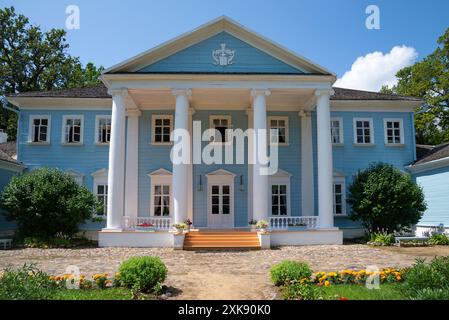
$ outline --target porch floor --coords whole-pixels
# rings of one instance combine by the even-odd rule
[[[193,230],[185,235],[184,250],[228,250],[232,249],[239,250],[257,250],[261,248],[259,240],[256,232],[250,232],[247,230],[240,230],[236,229],[230,230],[217,230],[204,229],[200,230]]]

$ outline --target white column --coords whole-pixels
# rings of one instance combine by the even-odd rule
[[[174,222],[179,223],[183,222],[187,219],[188,205],[188,164],[184,164],[173,164],[172,182],[174,205]],[[176,99],[175,121],[174,130],[178,129],[189,130],[189,97],[191,94],[191,90],[181,89],[183,90],[173,90],[172,92]]]
[[[301,118],[301,200],[302,216],[313,216],[315,211],[314,204],[314,178],[313,155],[312,132],[312,128],[311,115],[309,111],[301,110],[299,114]]]
[[[116,230],[120,230],[122,227],[122,219],[124,211],[124,183],[125,161],[125,115],[124,96],[127,92],[124,90],[114,90],[110,92],[113,102],[112,106],[111,129],[111,134],[109,150],[108,183],[108,200],[107,225],[107,229]]]
[[[320,228],[331,228],[334,226],[333,207],[333,172],[332,151],[330,127],[330,95],[332,94],[331,90],[316,90],[317,102],[317,147],[318,169],[318,208]]]
[[[267,126],[266,103],[266,96],[270,95],[270,90],[252,90],[253,102],[253,125],[255,136],[253,140],[252,154],[253,166],[252,186],[253,194],[253,201],[252,205],[253,209],[253,218],[256,220],[268,220],[268,175],[261,175],[260,169],[267,166],[260,162],[260,160],[257,154],[259,146],[267,145],[267,136],[266,132]],[[259,130],[263,130],[263,134],[258,134]]]
[[[131,109],[127,111],[127,124],[126,147],[126,163],[125,186],[125,206],[124,211],[126,216],[133,218],[137,218],[138,214],[138,162],[139,126],[139,117],[142,113],[137,109]]]

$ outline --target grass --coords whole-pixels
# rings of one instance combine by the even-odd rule
[[[369,289],[364,286],[360,285],[352,284],[343,284],[339,285],[335,285],[328,287],[323,287],[325,294],[331,299],[335,299],[346,298],[350,300],[406,300],[407,298],[402,294],[401,290],[401,286],[397,284],[384,284],[380,285],[380,289]]]
[[[98,289],[89,289],[75,290],[63,289],[57,290],[51,298],[53,300],[133,300],[133,295],[131,290],[124,288],[110,288],[102,290]],[[138,298],[146,300],[152,300],[156,298],[151,295],[146,295],[140,294]]]

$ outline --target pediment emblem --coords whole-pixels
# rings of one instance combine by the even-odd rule
[[[215,62],[215,65],[222,66],[226,66],[231,65],[234,63],[235,51],[225,47],[227,46],[225,45],[227,44],[223,43],[220,45],[220,49],[214,50],[212,51],[212,55]]]

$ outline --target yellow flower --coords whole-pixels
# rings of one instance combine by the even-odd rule
[[[325,281],[324,283],[325,287],[329,287],[330,286],[330,282],[329,281]]]

